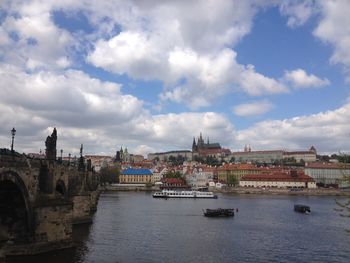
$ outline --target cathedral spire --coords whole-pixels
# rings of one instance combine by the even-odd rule
[[[200,133],[200,137],[198,138],[197,147],[199,149],[203,148],[205,144],[202,136],[202,133]]]
[[[193,137],[192,151],[196,151],[197,147],[195,139],[195,137]]]

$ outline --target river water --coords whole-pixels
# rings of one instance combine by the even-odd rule
[[[127,262],[350,262],[350,233],[345,230],[350,228],[350,218],[342,217],[335,211],[336,205],[333,197],[293,196],[253,195],[219,195],[219,199],[154,199],[148,192],[109,192],[101,195],[93,224],[77,227],[74,231],[77,248],[69,249],[37,256],[12,259],[8,262],[33,262],[37,263],[46,262],[54,263]],[[239,208],[234,218],[207,218],[203,216],[202,208]],[[294,212],[293,207],[297,202],[311,206],[311,214],[303,214]]]

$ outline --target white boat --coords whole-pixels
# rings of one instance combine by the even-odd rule
[[[154,198],[217,198],[217,195],[213,194],[212,192],[194,191],[195,190],[189,191],[185,191],[167,190],[163,190],[160,192],[155,192],[153,195]]]

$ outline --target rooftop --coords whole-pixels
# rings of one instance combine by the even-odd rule
[[[277,171],[271,171],[271,172],[259,174],[257,175],[254,174],[250,175],[246,175],[242,177],[241,181],[274,181],[303,182],[314,182],[314,180],[309,176],[300,171],[296,172],[291,172],[285,171],[287,172]]]
[[[139,169],[133,168],[129,168],[124,170],[120,173],[123,175],[152,175],[152,172],[148,169]]]
[[[312,162],[310,163],[306,163],[305,165],[305,169],[309,168],[312,169],[350,169],[350,164],[339,163],[335,163],[319,162]]]

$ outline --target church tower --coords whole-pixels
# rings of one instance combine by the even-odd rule
[[[202,133],[200,133],[200,137],[198,139],[197,145],[198,149],[200,149],[204,148],[204,141],[202,137]]]
[[[192,151],[192,152],[196,152],[198,150],[197,145],[195,139],[195,137],[193,137]]]

